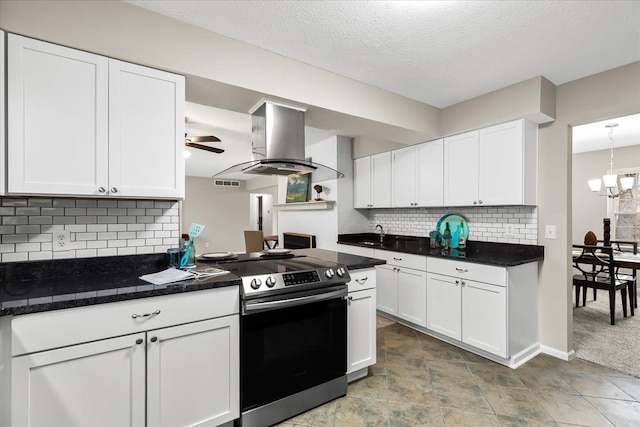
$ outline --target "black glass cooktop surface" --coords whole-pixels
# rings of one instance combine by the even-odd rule
[[[271,259],[269,258],[256,258],[249,260],[239,260],[228,262],[220,263],[221,268],[223,268],[238,276],[243,277],[279,273],[313,270],[320,268],[337,268],[339,265],[335,263],[319,259],[303,256],[295,256],[295,257]]]

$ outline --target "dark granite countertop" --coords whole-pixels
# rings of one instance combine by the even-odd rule
[[[142,275],[161,271],[166,268],[166,259],[164,253],[144,255],[120,256],[7,263],[0,265],[0,316],[24,314],[83,306],[223,287],[241,285],[241,279],[234,274],[230,274],[202,279],[193,279],[161,285],[153,285],[138,278]],[[385,262],[381,260],[319,249],[302,249],[293,251],[293,253],[343,264],[351,270],[371,267]],[[195,271],[205,271],[210,267],[224,268],[224,263],[206,262],[198,262]],[[236,261],[245,261],[259,259],[261,253],[239,254]]]
[[[144,255],[121,256],[8,263],[0,264],[0,316],[23,314],[105,303],[170,294],[230,286],[238,286],[241,282],[240,278],[232,274],[200,279],[193,279],[162,285],[154,285],[140,279],[141,275],[163,271],[166,267],[165,254]],[[195,271],[202,271],[211,265],[199,264]]]
[[[544,247],[536,245],[526,245],[476,241],[468,241],[466,250],[462,252],[455,249],[445,253],[442,249],[431,249],[429,237],[421,237],[392,235],[386,234],[381,242],[379,233],[356,233],[354,234],[342,234],[338,236],[338,243],[376,249],[458,260],[489,265],[505,267],[515,266],[532,262],[536,262],[544,259]]]

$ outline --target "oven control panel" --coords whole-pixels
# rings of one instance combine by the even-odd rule
[[[343,266],[338,266],[335,268],[320,268],[312,270],[296,271],[242,277],[242,298],[253,297],[266,295],[272,293],[279,293],[294,292],[293,288],[316,287],[328,286],[343,283],[347,283],[350,279],[347,268]]]

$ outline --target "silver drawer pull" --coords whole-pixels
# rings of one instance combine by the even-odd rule
[[[162,310],[158,309],[151,313],[149,313],[139,314],[135,313],[130,316],[134,319],[141,318],[146,318],[156,316],[160,314]]]
[[[403,258],[398,258],[394,257],[392,258],[396,261],[401,261],[402,259]]]
[[[361,279],[355,279],[355,281],[359,284],[364,284],[368,279],[368,277],[365,277]]]
[[[457,272],[461,273],[465,273],[468,272],[468,269],[462,269],[457,267],[455,268]]]

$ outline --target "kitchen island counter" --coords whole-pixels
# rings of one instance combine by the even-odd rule
[[[297,255],[303,255],[327,261],[346,265],[349,271],[375,267],[377,265],[386,264],[385,260],[350,254],[336,251],[313,248],[311,249],[299,249],[291,251]]]
[[[154,285],[138,278],[142,275],[161,271],[167,268],[165,254],[119,256],[76,259],[7,263],[0,266],[0,316],[32,313],[142,298],[230,286],[237,286],[241,284],[241,279],[233,274],[229,274],[201,279],[192,279],[161,285]],[[201,271],[212,265],[199,264],[196,271]]]

